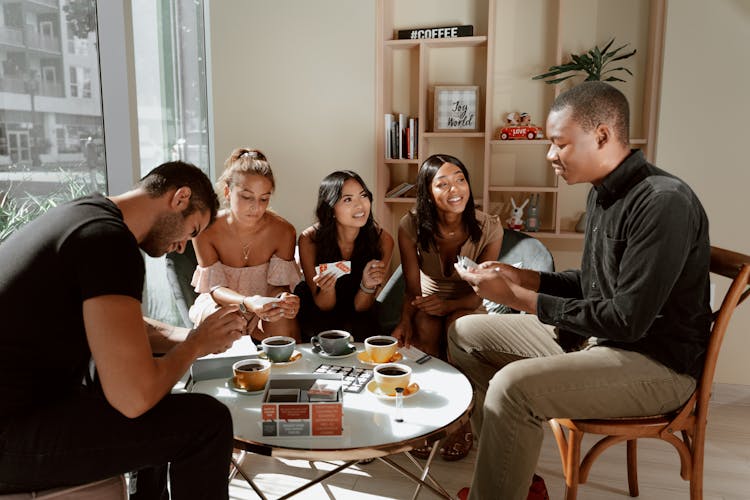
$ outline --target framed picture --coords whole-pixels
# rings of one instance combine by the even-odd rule
[[[479,86],[434,86],[434,118],[433,131],[474,131],[478,129],[479,92]]]

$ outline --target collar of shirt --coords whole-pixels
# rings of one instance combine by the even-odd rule
[[[600,185],[594,186],[597,196],[597,203],[606,209],[619,199],[629,192],[633,186],[648,176],[646,159],[642,151],[634,148],[629,155],[604,179]]]

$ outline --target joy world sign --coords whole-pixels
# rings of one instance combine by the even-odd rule
[[[478,118],[479,86],[435,86],[434,91],[434,131],[455,131],[459,130],[470,131],[477,130]]]

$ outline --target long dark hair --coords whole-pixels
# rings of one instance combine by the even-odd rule
[[[382,249],[380,245],[380,237],[382,230],[374,220],[372,210],[373,195],[362,179],[357,173],[350,170],[342,170],[331,173],[322,180],[319,189],[316,211],[318,223],[313,239],[316,246],[316,261],[321,262],[333,262],[341,259],[341,253],[338,245],[336,220],[334,214],[334,206],[341,199],[343,186],[347,180],[352,179],[359,183],[371,203],[371,207],[366,224],[361,228],[356,238],[352,255],[373,254],[376,259],[382,258]]]
[[[417,177],[417,192],[416,215],[417,239],[419,247],[426,252],[432,247],[437,247],[436,239],[438,215],[431,189],[432,182],[438,170],[446,163],[450,163],[459,167],[463,174],[469,187],[469,198],[462,214],[462,222],[472,241],[476,243],[480,240],[482,232],[480,225],[476,218],[475,205],[468,170],[460,160],[447,154],[436,154],[427,158],[420,167]]]

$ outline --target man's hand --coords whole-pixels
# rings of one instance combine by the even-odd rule
[[[234,305],[222,307],[204,319],[199,326],[188,335],[186,342],[195,342],[199,351],[199,356],[203,356],[211,353],[216,354],[223,352],[232,346],[235,341],[240,338],[246,325],[245,319],[239,311],[237,306]]]
[[[537,293],[524,285],[529,281],[527,276],[530,271],[517,269],[512,266],[496,263],[484,263],[475,269],[465,270],[456,264],[455,267],[460,277],[469,283],[480,297],[486,298],[498,303],[504,304],[514,309],[536,314]],[[533,273],[537,278],[538,286],[538,273]]]

